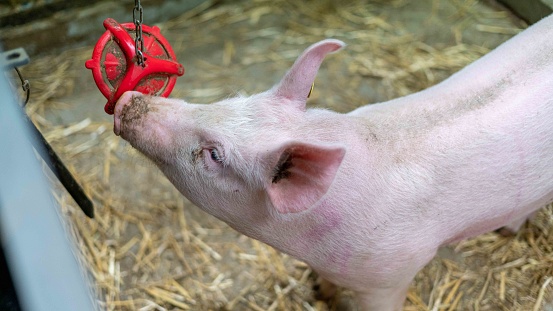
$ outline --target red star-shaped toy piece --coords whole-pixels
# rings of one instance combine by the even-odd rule
[[[167,41],[160,33],[160,29],[156,26],[152,27],[142,25],[144,48],[142,52],[144,56],[144,66],[138,65],[134,39],[129,35],[136,29],[133,23],[120,24],[108,17],[103,23],[106,31],[100,38],[94,49],[92,58],[85,63],[86,68],[91,69],[95,82],[102,93],[108,100],[104,109],[106,113],[113,114],[115,103],[124,92],[134,90],[145,94],[168,97],[176,82],[176,77],[184,75],[184,67],[176,61],[176,56]]]

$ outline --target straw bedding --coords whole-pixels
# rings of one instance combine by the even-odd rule
[[[95,293],[98,309],[109,310],[353,310],[350,291],[342,291],[329,303],[315,300],[312,288],[316,277],[308,266],[257,241],[244,237],[195,207],[179,194],[157,170],[126,143],[113,135],[111,119],[102,113],[103,101],[83,63],[90,57],[92,46],[34,60],[22,70],[31,83],[33,96],[27,110],[96,204],[96,219],[86,218],[57,182],[54,193],[69,232],[78,245],[77,256],[84,266]],[[413,1],[329,1],[256,0],[218,3],[209,1],[179,18],[160,25],[188,72],[179,81],[173,95],[194,102],[207,103],[238,93],[249,94],[267,89],[278,79],[307,45],[326,37],[342,39],[349,44],[345,50],[328,58],[321,69],[310,104],[345,112],[367,103],[382,101],[414,92],[437,83],[520,31],[524,26],[503,9],[492,4],[469,0]],[[410,289],[404,310],[553,310],[553,208],[549,206],[512,238],[489,233],[443,249],[437,257],[418,274]]]

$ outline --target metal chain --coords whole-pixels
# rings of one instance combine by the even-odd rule
[[[23,106],[26,106],[29,100],[30,96],[30,84],[29,80],[23,78],[23,77],[21,73],[17,67],[14,67],[14,68],[18,75],[21,81],[23,90],[26,94],[26,98],[24,104],[23,102]]]
[[[143,9],[140,3],[140,0],[135,0],[135,6],[133,10],[133,19],[135,26],[135,33],[136,31],[135,40],[135,51],[137,59],[137,64],[143,67],[145,66],[145,58],[142,52],[144,49],[144,43],[142,33]],[[138,19],[137,17],[138,14]]]

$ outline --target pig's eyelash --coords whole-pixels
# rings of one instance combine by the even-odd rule
[[[216,148],[210,148],[212,149],[208,149],[210,156],[212,160],[218,163],[223,163],[223,160],[219,152]]]

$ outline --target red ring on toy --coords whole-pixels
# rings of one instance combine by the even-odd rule
[[[167,40],[161,35],[159,27],[142,25],[144,48],[142,52],[145,58],[145,66],[138,65],[135,49],[135,42],[130,33],[135,31],[135,23],[126,23],[120,24],[111,18],[107,18],[103,24],[107,31],[99,39],[93,51],[92,58],[85,63],[86,68],[91,69],[95,82],[101,92],[108,100],[104,108],[106,113],[113,114],[116,102],[124,92],[134,90],[149,95],[168,97],[173,89],[176,82],[176,77],[184,75],[184,67],[176,61],[176,57]]]

